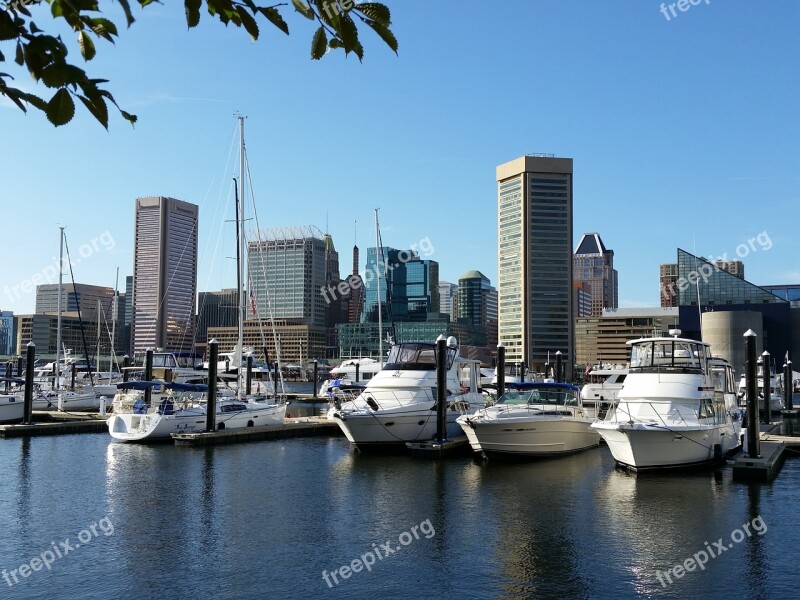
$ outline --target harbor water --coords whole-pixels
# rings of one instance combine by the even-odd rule
[[[354,453],[342,437],[324,437],[201,448],[113,443],[105,434],[41,438],[0,440],[2,475],[0,499],[0,598],[171,599],[226,598],[724,598],[728,600],[797,598],[799,587],[795,551],[800,545],[797,491],[800,486],[800,460],[789,456],[779,476],[769,485],[733,483],[729,466],[720,471],[668,476],[635,476],[616,469],[606,447],[559,459],[524,463],[477,462],[465,457],[434,462],[405,456],[376,456]]]

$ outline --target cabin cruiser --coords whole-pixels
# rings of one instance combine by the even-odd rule
[[[532,458],[557,456],[596,447],[600,441],[600,435],[590,427],[593,419],[582,406],[579,388],[566,383],[529,382],[507,384],[505,392],[494,405],[481,409],[470,415],[463,415],[455,419],[466,435],[473,450],[486,456],[497,456]]]
[[[782,386],[778,385],[776,381],[776,377],[773,373],[769,379],[770,412],[779,412],[785,408]],[[764,386],[763,365],[760,365],[757,381],[758,410],[763,411]],[[739,406],[746,407],[747,400],[746,393],[746,378],[743,373],[739,383],[737,398]]]
[[[135,381],[118,384],[120,392],[114,399],[112,416],[107,420],[110,436],[121,441],[151,441],[168,440],[173,433],[188,433],[205,431],[207,410],[205,394],[208,388],[201,384],[166,383],[162,381]],[[238,398],[222,395],[216,401],[216,429],[223,430],[258,426],[283,424],[286,408],[286,403],[273,404],[251,398]],[[151,403],[147,403],[144,392],[151,389]],[[167,394],[155,394],[156,389],[162,387]]]
[[[624,365],[599,364],[590,368],[585,375],[585,383],[581,389],[580,394],[584,407],[590,416],[602,418],[608,407],[614,403],[628,373],[628,367]]]
[[[741,411],[736,404],[733,388],[733,369],[723,359],[711,359],[710,345],[695,340],[679,338],[680,330],[670,330],[671,337],[644,338],[627,342],[631,347],[631,357],[628,375],[615,403],[602,420],[592,424],[605,441],[618,464],[635,470],[683,467],[716,463],[738,448],[741,442]]]
[[[165,352],[159,351],[153,353],[153,371],[151,376],[153,380],[161,380],[168,382],[195,384],[203,384],[207,382],[208,372],[204,367],[200,356],[192,352]],[[145,368],[146,355],[142,354],[136,357],[136,365],[126,369],[129,373],[129,379],[143,379]]]
[[[368,381],[364,390],[353,400],[345,402],[338,407],[334,404],[328,411],[328,418],[337,422],[349,441],[360,449],[383,448],[405,449],[406,442],[426,441],[435,437],[437,426],[437,403],[436,344],[414,342],[393,345],[381,371]],[[484,406],[484,399],[477,386],[480,361],[459,357],[457,339],[451,336],[448,340],[446,354],[447,382],[446,437],[462,436],[461,428],[456,422],[456,417]],[[459,379],[459,373],[467,374],[468,378]]]

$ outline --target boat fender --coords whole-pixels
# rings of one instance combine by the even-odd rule
[[[378,411],[379,407],[376,401],[371,397],[367,397],[365,400],[366,404],[374,411]]]

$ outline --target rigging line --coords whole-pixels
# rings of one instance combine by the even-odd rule
[[[267,239],[261,240],[261,229],[257,211],[255,209],[254,195],[252,192],[252,182],[251,184],[251,198],[253,202],[253,208],[254,218],[256,222],[256,230],[258,233],[258,238],[257,243],[260,251],[262,243],[264,244],[263,251],[258,252],[259,258],[259,264],[264,283],[264,291],[267,303],[268,319],[270,320],[275,346],[275,358],[278,365],[278,381],[273,381],[273,391],[276,398],[278,394],[278,384],[280,381],[281,393],[286,394],[285,383],[282,370],[280,367],[282,361],[280,344],[274,322],[274,315],[268,285],[265,261]],[[245,150],[246,171],[250,180],[250,170],[246,152]],[[272,371],[270,368],[270,378],[272,378]]]
[[[72,267],[72,263],[67,241],[66,234],[64,234],[64,244],[67,255],[67,260],[69,267],[76,303],[83,346],[89,372],[90,384],[94,387],[94,383],[91,371],[91,367],[88,354],[88,348],[86,343],[85,332],[81,315],[80,306],[80,300],[78,295]],[[58,377],[60,377],[60,366],[56,363],[55,368]],[[59,294],[61,293],[61,289],[59,289]]]

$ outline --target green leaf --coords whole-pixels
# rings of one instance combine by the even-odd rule
[[[236,9],[241,20],[241,24],[250,35],[254,42],[259,38],[259,29],[255,20],[251,14],[247,12],[246,8],[241,6],[237,6]]]
[[[44,68],[41,73],[41,80],[46,86],[51,88],[62,87],[66,85],[79,83],[86,75],[83,70],[75,66],[64,63],[53,63]]]
[[[261,13],[274,25],[286,34],[289,35],[289,29],[281,14],[273,7],[269,7],[260,9]]]
[[[398,43],[393,33],[379,22],[367,20],[366,24],[371,27],[392,50],[397,54],[398,50]]]
[[[120,109],[120,112],[123,118],[130,122],[133,126],[137,122],[138,118],[137,116]]]
[[[112,36],[117,36],[118,34],[116,26],[113,22],[107,19],[99,17],[87,19],[89,25],[97,35],[109,41],[113,42]]]
[[[120,5],[124,12],[126,19],[127,26],[130,27],[135,21],[135,20],[132,14],[128,0],[118,0]]]
[[[101,96],[98,96],[92,100],[80,94],[78,97],[94,117],[103,125],[105,129],[108,129],[108,110],[104,100]]]
[[[361,3],[355,5],[355,9],[363,14],[370,19],[377,22],[385,27],[389,27],[391,24],[391,16],[389,8],[382,4],[378,3]]]
[[[23,47],[20,41],[17,41],[15,61],[18,65],[22,66],[24,63],[24,58]]]
[[[315,33],[312,41],[311,58],[318,61],[325,53],[327,46],[327,36],[324,29],[321,25]]]
[[[346,54],[355,50],[358,43],[358,32],[355,24],[349,15],[345,14],[341,14],[341,26],[338,30],[339,35],[343,43]]]
[[[292,0],[292,3],[295,8],[297,12],[306,17],[307,19],[312,20],[315,18],[314,12],[311,10],[310,6],[306,4],[303,0]]]
[[[47,117],[53,125],[58,126],[66,124],[73,118],[75,109],[73,100],[67,89],[61,87],[54,95],[48,103],[46,113]]]
[[[85,61],[89,61],[93,59],[96,54],[94,43],[88,33],[82,30],[78,35],[78,41],[81,53]]]
[[[198,25],[200,18],[200,9],[202,4],[202,0],[185,0],[185,8],[187,24],[188,28],[192,28]]]

